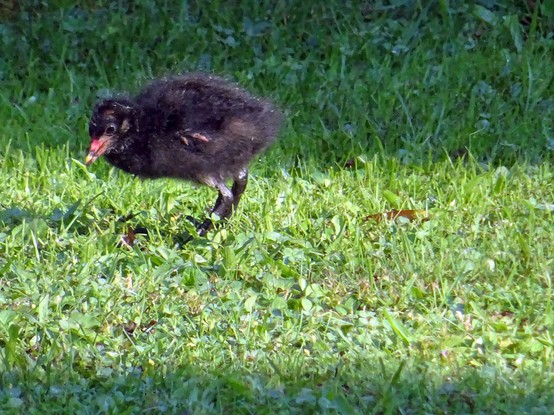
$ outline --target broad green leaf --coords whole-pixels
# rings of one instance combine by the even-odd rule
[[[406,329],[402,323],[395,319],[393,317],[387,310],[383,310],[385,317],[391,326],[391,327],[396,334],[402,341],[405,344],[409,346],[411,342],[411,336],[407,329]]]

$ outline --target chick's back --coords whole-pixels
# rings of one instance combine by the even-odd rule
[[[145,110],[152,120],[151,125],[156,126],[158,130],[167,134],[178,131],[203,131],[207,133],[226,133],[251,135],[256,141],[265,142],[268,146],[276,136],[281,120],[281,116],[279,112],[270,102],[254,97],[242,88],[219,77],[202,74],[188,74],[157,80],[148,85],[136,98],[137,103]]]
[[[236,85],[218,77],[201,74],[188,74],[157,80],[150,84],[135,98],[143,111],[143,126],[149,131],[143,131],[151,136],[151,144],[167,151],[186,152],[187,165],[182,168],[203,176],[209,173],[217,173],[221,177],[228,177],[248,165],[253,156],[265,150],[276,139],[282,116],[272,103],[255,97]],[[209,141],[200,143],[193,140],[186,146],[179,143],[176,137],[188,133],[201,133],[207,137]],[[190,171],[191,164],[196,167]]]

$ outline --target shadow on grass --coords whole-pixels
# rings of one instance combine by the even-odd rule
[[[80,217],[78,210],[81,204],[81,200],[78,200],[63,210],[56,208],[49,214],[43,215],[31,210],[13,206],[0,210],[0,223],[4,232],[14,232],[19,227],[25,223],[29,223],[29,230],[37,235],[41,235],[49,228],[58,229],[63,228],[67,229],[71,228],[78,234],[83,234],[88,232],[90,228],[87,224],[76,220]]]
[[[155,363],[144,356],[145,367],[137,367],[128,375],[118,374],[109,366],[102,367],[93,361],[80,373],[59,363],[42,368],[36,368],[25,374],[17,371],[4,371],[1,376],[0,407],[5,414],[16,413],[160,413],[168,414],[261,413],[399,414],[434,413],[523,413],[548,414],[554,402],[554,390],[549,382],[537,373],[512,373],[508,376],[497,369],[483,367],[479,370],[463,371],[451,377],[432,374],[433,366],[421,361],[418,368],[405,367],[403,362],[387,369],[378,359],[344,361],[339,367],[326,367],[315,360],[306,368],[296,371],[293,364],[286,374],[260,372],[254,369],[219,368],[215,369],[198,366],[191,362],[181,365]]]

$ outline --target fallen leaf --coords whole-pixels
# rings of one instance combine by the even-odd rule
[[[159,321],[151,319],[147,324],[143,325],[138,325],[136,322],[132,321],[128,322],[128,323],[123,325],[123,329],[127,334],[132,335],[139,330],[144,333],[148,333],[152,332],[155,326],[156,326],[158,322]]]
[[[430,219],[428,211],[424,210],[399,210],[393,209],[393,210],[381,213],[366,216],[364,220],[374,220],[378,221],[385,220],[394,220],[399,217],[403,217],[411,221],[418,220],[426,221]]]
[[[148,331],[156,325],[158,324],[158,321],[153,319],[151,319],[144,327],[143,331]]]
[[[133,228],[128,228],[127,234],[122,236],[121,239],[121,245],[130,248],[134,246],[134,242],[136,239],[136,234]]]
[[[137,328],[137,324],[133,321],[130,321],[128,324],[124,325],[124,327],[123,328],[126,333],[130,335],[134,333],[135,329]]]

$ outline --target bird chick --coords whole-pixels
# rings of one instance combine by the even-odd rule
[[[249,164],[253,157],[267,149],[276,138],[283,116],[272,103],[254,96],[238,86],[219,77],[203,74],[193,73],[155,80],[136,96],[121,96],[103,100],[95,106],[89,125],[90,147],[85,161],[88,166],[102,156],[113,166],[140,177],[153,179],[165,177],[188,180],[210,186],[218,190],[219,194],[212,212],[222,219],[228,218],[236,207],[247,185]],[[213,226],[209,218],[199,226],[198,232],[203,235]],[[234,180],[231,189],[226,183],[230,179]]]

